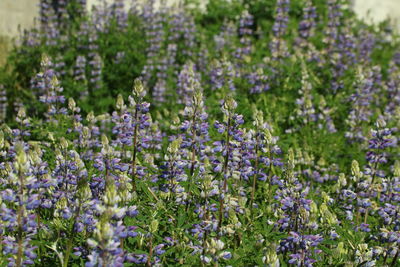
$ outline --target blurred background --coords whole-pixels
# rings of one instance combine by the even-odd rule
[[[10,48],[10,40],[19,35],[20,30],[29,28],[34,26],[35,22],[35,18],[38,14],[39,10],[38,6],[39,0],[0,0],[0,65],[4,63],[4,59],[8,49]],[[371,23],[378,23],[388,18],[392,20],[395,29],[400,30],[400,0],[351,0],[354,9],[358,16]],[[87,7],[89,11],[94,3],[102,1],[100,0],[87,0]],[[170,5],[176,4],[180,0],[166,0],[167,4]],[[126,0],[128,6],[133,0]],[[207,3],[207,0],[201,0],[204,5]],[[113,0],[106,0],[110,2]]]

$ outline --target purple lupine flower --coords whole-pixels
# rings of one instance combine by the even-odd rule
[[[55,58],[54,63],[54,68],[56,76],[60,78],[66,74],[66,70],[65,69],[66,65],[64,61],[63,56],[60,54]]]
[[[178,99],[178,103],[182,103],[186,105],[189,105],[192,99],[195,92],[197,91],[201,91],[200,84],[200,73],[196,72],[194,64],[190,61],[183,66],[183,67],[178,76],[177,91]]]
[[[34,91],[35,94],[39,97],[48,94],[51,89],[51,82],[55,76],[55,71],[53,68],[53,64],[49,57],[47,55],[43,55],[42,57],[41,64],[41,72],[38,73],[31,81],[31,87]]]
[[[243,132],[240,128],[244,121],[242,115],[235,113],[237,106],[236,102],[232,97],[228,96],[223,100],[221,102],[221,110],[224,115],[224,121],[215,121],[214,126],[220,134],[224,136],[224,139],[219,141],[215,141],[213,150],[218,156],[211,157],[211,161],[215,172],[220,174],[222,177],[222,181],[220,189],[219,202],[219,208],[218,233],[221,229],[225,214],[229,209],[231,205],[224,205],[228,200],[228,182],[233,183],[240,178],[238,175],[240,167],[239,163],[240,161],[240,144],[243,140]]]
[[[234,77],[236,77],[236,72],[234,67],[231,62],[225,59],[224,58],[222,62],[215,60],[212,64],[209,76],[210,76],[211,88],[213,90],[219,90],[223,89],[232,91],[236,90],[234,82]]]
[[[74,71],[73,76],[74,74],[74,80],[80,83],[82,83],[82,87],[83,87],[80,91],[80,99],[84,99],[89,96],[88,88],[87,87],[86,68],[87,61],[85,56],[84,56],[79,55],[76,59],[74,67]]]
[[[384,114],[386,122],[391,122],[393,118],[397,117],[396,116],[397,108],[400,104],[400,92],[398,89],[400,85],[400,73],[399,69],[395,63],[393,62],[394,58],[390,65],[389,64],[390,67],[388,71],[388,79],[386,83],[384,85],[384,91],[386,91],[388,95],[388,102],[385,107],[385,114]]]
[[[7,108],[8,104],[7,97],[7,92],[3,85],[1,83],[0,86],[0,122],[4,122],[6,118],[7,114]]]
[[[90,70],[88,77],[89,75],[89,84],[92,89],[92,90],[96,91],[96,90],[101,88],[102,84],[102,60],[100,55],[96,53],[93,57],[88,63]]]
[[[253,17],[246,9],[241,15],[239,22],[239,27],[238,27],[240,47],[236,48],[234,52],[234,56],[237,60],[242,61],[243,61],[245,57],[249,57],[251,53],[252,45],[251,36],[252,38],[253,32],[252,28],[254,21],[253,22],[254,18]]]
[[[334,45],[335,45],[339,37],[339,28],[341,25],[341,19],[343,15],[342,13],[341,6],[338,0],[330,0],[327,2],[328,6],[328,17],[329,19],[325,32],[326,35],[324,41],[327,44],[328,48],[327,46],[328,51],[334,49]]]
[[[264,92],[269,90],[270,89],[270,85],[268,80],[268,76],[264,74],[264,72],[263,68],[256,68],[258,69],[252,71],[251,73],[247,74],[247,80],[251,87],[250,89],[250,93],[252,94],[256,94]]]
[[[67,10],[67,0],[59,0],[57,3],[55,11],[55,15],[57,16],[58,25],[56,25],[60,28],[65,28],[67,23],[68,23],[69,17]]]
[[[319,109],[318,118],[318,127],[319,129],[326,128],[327,132],[333,133],[337,132],[334,122],[331,115],[333,113],[334,109],[329,107],[323,96],[320,96],[320,100],[319,104],[317,107],[318,111]]]
[[[292,253],[288,256],[290,256],[289,264],[293,264],[299,266],[313,266],[313,263],[317,261],[311,257],[321,252],[321,251],[315,248],[324,240],[320,235],[302,235],[295,232],[290,232],[289,237],[281,241],[277,249],[278,252],[283,253]]]
[[[237,27],[232,22],[225,20],[221,28],[221,32],[214,36],[214,40],[217,51],[221,52],[225,49],[230,49],[233,45],[233,40],[237,33]]]
[[[41,0],[39,6],[40,9],[39,14],[40,12],[41,31],[42,37],[46,38],[45,39],[45,43],[47,46],[51,46],[55,47],[59,44],[60,30],[59,26],[58,17],[54,8],[50,0]]]
[[[316,27],[316,21],[315,21],[317,17],[316,8],[313,4],[311,0],[307,0],[304,7],[303,8],[303,16],[302,21],[300,21],[298,28],[299,34],[302,41],[306,41],[311,37],[314,35],[315,25]]]
[[[146,85],[150,82],[153,77],[159,62],[161,48],[164,41],[165,35],[163,27],[164,18],[162,13],[156,11],[154,5],[154,0],[152,0],[147,2],[143,9],[142,17],[145,23],[146,43],[147,41],[148,46],[146,50],[147,58],[146,64],[143,69],[142,74],[144,82]]]
[[[369,141],[368,149],[370,150],[366,154],[366,158],[368,165],[366,171],[372,178],[371,184],[374,184],[375,179],[377,176],[382,177],[384,176],[384,173],[378,169],[379,165],[387,163],[389,155],[385,150],[387,150],[387,148],[397,146],[396,141],[391,135],[392,133],[390,129],[384,127],[386,126],[386,122],[382,119],[378,119],[377,124],[377,130],[371,130],[372,137]]]
[[[111,16],[115,17],[117,24],[118,27],[122,30],[126,29],[128,26],[128,15],[126,11],[125,12],[125,7],[124,0],[117,0],[111,5],[111,10],[112,12]]]
[[[35,47],[39,46],[41,42],[40,39],[40,34],[39,30],[35,29],[31,29],[33,30],[24,30],[21,37],[21,45],[29,47]]]
[[[359,142],[366,141],[365,134],[362,127],[365,123],[369,122],[372,115],[371,105],[372,103],[374,92],[377,91],[377,87],[379,87],[380,79],[379,80],[380,74],[379,75],[380,69],[374,69],[363,72],[359,70],[356,91],[350,98],[352,104],[352,108],[349,114],[349,116],[346,122],[350,126],[350,130],[345,133],[346,138],[347,138],[351,141]]]
[[[78,56],[76,59],[75,63],[74,72],[74,79],[77,81],[85,81],[86,79],[86,70],[85,72],[86,64],[86,57],[84,56]]]
[[[275,20],[272,29],[272,39],[269,45],[271,51],[272,59],[277,60],[288,56],[288,48],[284,38],[285,34],[286,35],[289,17],[290,0],[278,0],[276,4]]]
[[[101,1],[99,5],[94,5],[91,14],[91,19],[95,28],[96,31],[102,33],[107,33],[110,29],[110,25],[112,14],[111,15],[112,10],[110,5],[109,3],[105,1]]]
[[[171,18],[169,22],[170,26],[168,40],[171,43],[178,43],[181,39],[183,42],[183,47],[180,48],[180,52],[186,57],[191,58],[193,55],[193,51],[196,44],[196,35],[197,27],[194,21],[192,16],[188,16],[186,12],[182,8],[178,7],[178,9],[170,16]]]
[[[253,125],[255,126],[254,133],[252,133],[251,140],[252,138],[251,146],[246,148],[246,151],[253,151],[254,155],[250,156],[249,160],[253,162],[252,170],[250,174],[254,177],[252,177],[251,207],[253,207],[253,204],[257,187],[257,181],[271,182],[272,173],[271,171],[274,166],[279,168],[283,166],[280,156],[281,150],[277,144],[279,138],[275,136],[272,136],[272,127],[264,121],[264,117],[262,112],[257,109],[254,113],[254,120]]]
[[[5,174],[9,179],[4,179],[4,183],[0,194],[4,202],[1,205],[1,214],[2,226],[5,226],[7,230],[3,235],[2,240],[3,244],[2,248],[5,255],[10,257],[9,262],[12,266],[16,265],[18,266],[34,264],[34,259],[37,257],[34,251],[37,247],[32,244],[32,240],[37,233],[38,227],[34,210],[38,206],[36,190],[33,186],[36,182],[36,177],[30,177],[31,167],[31,158],[26,154],[30,151],[25,143],[16,140],[11,148],[15,150],[15,158],[8,162],[11,168]]]
[[[302,76],[301,87],[299,90],[299,94],[300,98],[296,99],[295,105],[296,104],[295,114],[289,117],[290,120],[299,120],[302,125],[306,125],[311,124],[316,122],[318,118],[313,102],[312,87],[311,79],[306,66],[304,62],[302,62]],[[287,132],[297,131],[300,129],[288,129]]]
[[[40,102],[45,103],[48,109],[46,115],[49,120],[53,120],[55,115],[62,114],[66,114],[66,108],[62,107],[65,102],[65,97],[62,95],[63,89],[60,84],[54,71],[51,67],[52,63],[48,57],[44,55],[41,62],[42,72],[37,74],[33,82],[38,93]]]

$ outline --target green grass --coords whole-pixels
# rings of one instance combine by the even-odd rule
[[[10,38],[5,36],[0,36],[0,67],[4,65],[6,62],[7,57],[10,50]]]

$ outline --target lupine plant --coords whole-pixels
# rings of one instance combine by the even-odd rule
[[[400,266],[400,107],[400,37],[390,27],[390,21],[371,26],[358,19],[345,0],[211,0],[203,9],[197,5],[198,1],[183,1],[180,5],[159,7],[158,1],[102,1],[87,11],[85,0],[58,1],[40,0],[37,28],[24,31],[0,73],[0,266],[7,266],[271,266]]]

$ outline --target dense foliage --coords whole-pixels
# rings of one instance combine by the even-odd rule
[[[0,245],[2,266],[176,266],[400,266],[400,150],[398,145],[400,121],[400,58],[398,38],[386,23],[370,27],[357,19],[344,0],[212,0],[202,11],[194,0],[178,6],[157,8],[152,0],[125,6],[126,1],[116,0],[111,4],[102,3],[87,13],[85,0],[58,1],[42,0],[37,28],[25,32],[0,73]]]

